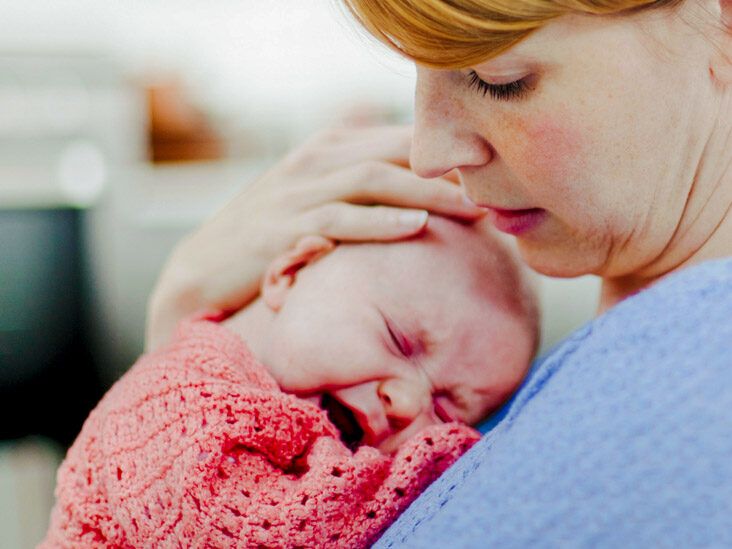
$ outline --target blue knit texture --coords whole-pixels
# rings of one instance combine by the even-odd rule
[[[433,485],[396,521],[375,547],[533,547],[732,547],[732,259],[708,262],[682,271],[625,301],[576,332],[536,366],[495,427]]]

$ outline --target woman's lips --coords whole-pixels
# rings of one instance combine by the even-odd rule
[[[503,232],[517,236],[526,232],[534,228],[543,221],[546,215],[546,211],[540,208],[518,209],[504,209],[491,207],[487,207],[490,218],[496,228]]]

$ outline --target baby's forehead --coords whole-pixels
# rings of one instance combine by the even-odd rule
[[[498,283],[511,285],[512,271],[505,268],[514,261],[500,242],[493,239],[491,235],[483,234],[471,227],[464,227],[454,222],[445,222],[438,225],[439,229],[430,227],[424,234],[408,240],[390,244],[380,244],[369,248],[368,252],[376,269],[382,268],[405,275],[402,279],[413,284],[430,284],[436,287],[450,286],[452,293],[482,291],[485,286],[494,286]]]
[[[505,270],[496,268],[495,257],[481,257],[481,254],[492,254],[492,250],[476,245],[472,247],[428,235],[419,238],[404,242],[364,247],[359,254],[355,254],[348,260],[356,262],[351,264],[362,268],[367,265],[366,271],[373,294],[385,299],[413,304],[418,313],[426,315],[438,314],[456,321],[463,316],[456,307],[467,302],[479,304],[484,310],[500,299],[499,294],[515,284]]]
[[[377,265],[382,263],[393,264],[425,263],[435,266],[456,265],[478,267],[481,260],[490,260],[490,256],[497,252],[501,246],[491,235],[480,231],[472,225],[463,225],[457,222],[441,219],[440,221],[432,220],[424,232],[412,238],[388,243],[375,243],[359,247],[365,258]],[[445,263],[449,259],[451,263]]]
[[[510,307],[509,302],[517,296],[521,278],[520,267],[510,250],[488,227],[477,224],[467,225],[436,216],[431,218],[426,230],[415,238],[389,243],[343,244],[333,253],[343,257],[338,261],[347,273],[359,273],[359,278],[377,294],[386,298],[392,295],[401,296],[428,295],[427,304],[444,301],[455,304],[465,301],[480,302],[483,307],[499,302]]]
[[[423,237],[404,242],[361,246],[353,249],[353,253],[344,253],[342,266],[349,271],[357,271],[367,278],[370,286],[375,290],[383,290],[379,293],[402,292],[411,293],[415,291],[428,292],[448,292],[453,295],[467,291],[468,279],[475,279],[478,275],[471,259],[432,238]]]

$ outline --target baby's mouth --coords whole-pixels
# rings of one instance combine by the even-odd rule
[[[361,445],[364,437],[364,431],[359,424],[355,415],[351,410],[329,394],[325,393],[321,399],[321,408],[326,412],[329,419],[336,427],[339,431],[341,440],[348,448],[354,451]]]

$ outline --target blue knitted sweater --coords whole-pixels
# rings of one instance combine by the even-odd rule
[[[623,547],[732,547],[732,258],[705,263],[676,273],[623,302],[578,331],[537,364],[492,430],[421,496],[382,537],[376,547]]]

